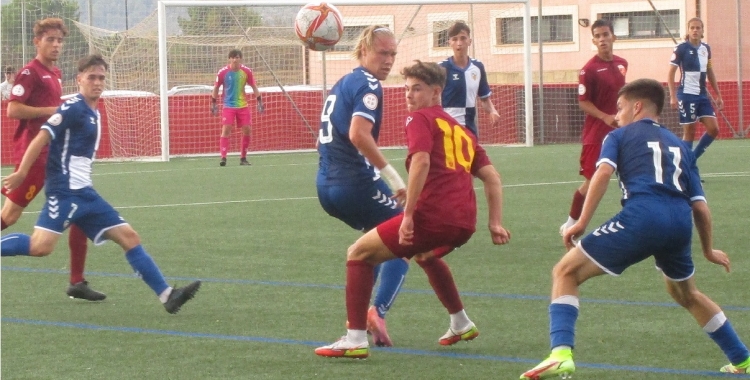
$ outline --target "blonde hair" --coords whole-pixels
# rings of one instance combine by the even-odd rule
[[[369,50],[374,50],[374,41],[376,34],[390,37],[395,38],[395,36],[391,30],[387,26],[383,25],[373,25],[364,29],[360,35],[358,39],[355,47],[352,53],[352,57],[358,60],[362,58],[363,53],[362,52],[363,48]]]

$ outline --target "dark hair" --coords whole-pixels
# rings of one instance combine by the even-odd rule
[[[610,32],[614,35],[613,25],[611,21],[612,20],[604,19],[598,19],[592,24],[591,28],[592,36],[595,28],[605,27],[609,28]]]
[[[415,64],[411,66],[405,67],[401,70],[401,74],[406,78],[415,78],[424,82],[430,86],[436,85],[442,88],[444,87],[446,80],[446,70],[438,64],[433,62],[423,62],[419,60],[415,60]]]
[[[241,50],[237,49],[232,49],[228,54],[228,58],[232,58],[236,57],[243,58],[243,56]]]
[[[15,71],[13,67],[11,66],[6,66],[4,72],[6,74],[13,74]]]
[[[687,21],[686,27],[689,28],[690,23],[696,21],[701,23],[701,27],[704,28],[705,28],[705,26],[702,20],[698,17],[694,17]],[[691,35],[687,34],[685,36],[685,41],[689,41]],[[701,35],[701,39],[704,37],[702,33]]]
[[[64,23],[62,19],[58,18],[45,18],[36,22],[33,28],[34,36],[37,38],[41,38],[44,33],[51,30],[60,30],[64,37],[68,35],[68,30]]]
[[[447,34],[449,38],[453,37],[457,35],[464,30],[469,36],[471,32],[469,27],[465,22],[461,21],[457,21],[448,29]]]
[[[656,108],[657,115],[660,115],[663,109],[665,98],[665,92],[661,83],[653,79],[641,78],[627,84],[620,89],[618,93],[618,97],[623,97],[629,100],[645,100],[653,104]]]
[[[78,72],[81,73],[94,66],[103,66],[106,72],[108,69],[108,65],[102,56],[98,54],[93,54],[83,58],[78,61]]]

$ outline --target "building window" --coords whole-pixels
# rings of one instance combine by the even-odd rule
[[[651,39],[670,38],[673,36],[679,40],[680,20],[680,11],[677,9],[670,9],[659,11],[664,23],[655,12],[651,11],[629,12],[621,12],[605,13],[599,14],[599,18],[612,21],[614,33],[621,40]]]
[[[440,21],[433,22],[433,45],[432,43],[433,48],[449,47],[450,38],[448,35],[448,30],[454,23],[459,22],[466,22],[463,20],[442,20]]]
[[[573,16],[568,14],[566,15],[558,15],[542,16],[541,32],[543,42],[573,42]],[[500,18],[496,19],[496,39],[499,45],[516,44],[523,44],[523,17],[512,17],[510,18]],[[538,16],[533,16],[530,18],[531,24],[531,43],[539,43],[539,30],[538,26],[539,20]]]
[[[349,52],[353,51],[355,47],[359,37],[363,30],[369,26],[367,25],[349,25],[344,27],[342,36],[339,42],[333,47],[332,51],[339,52]]]

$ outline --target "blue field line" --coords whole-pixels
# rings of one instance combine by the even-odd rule
[[[107,326],[79,323],[8,318],[2,317],[2,324],[17,324],[71,328],[89,330],[129,333],[163,335],[190,338],[194,338],[278,344],[298,345],[316,347],[330,343],[322,342],[275,338],[217,334],[128,327]],[[539,359],[531,359],[486,355],[479,355],[458,353],[398,348],[372,347],[371,350],[377,353],[378,351],[406,355],[490,361],[499,362],[536,364]],[[712,371],[685,370],[640,366],[628,366],[597,363],[590,363],[576,362],[576,368],[587,368],[611,371],[617,371],[670,374],[694,376],[726,377],[735,378],[750,378],[750,375],[730,375]]]
[[[218,283],[248,285],[257,285],[329,289],[344,290],[344,285],[311,284],[290,282],[213,278],[199,280],[208,283]],[[489,298],[549,301],[549,296],[542,296],[517,294],[468,292],[461,291],[461,296],[468,297]],[[591,299],[582,298],[581,302],[585,303],[657,307],[681,307],[677,304],[669,302],[657,302]],[[1,266],[2,271],[54,274],[67,275],[70,271],[55,269]],[[137,278],[134,274],[102,272],[87,272],[86,275],[92,277],[96,276],[103,277],[130,278]],[[402,293],[435,295],[432,290],[426,290],[402,288]],[[722,309],[728,311],[740,311],[745,312],[750,311],[750,307],[742,306],[721,305]],[[188,277],[173,277],[167,276],[166,279],[170,281],[194,281],[200,278]]]

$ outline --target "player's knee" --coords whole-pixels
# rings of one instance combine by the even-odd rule
[[[358,260],[363,261],[369,259],[369,254],[368,250],[364,249],[364,246],[358,241],[353,244],[348,248],[347,253],[347,260]]]
[[[50,255],[53,251],[55,247],[45,244],[36,244],[35,245],[33,241],[29,248],[29,255],[36,257],[42,257]]]
[[[9,208],[4,207],[2,210],[2,219],[8,227],[9,226],[14,225],[18,220],[22,214],[23,209],[18,209],[18,211],[14,208],[7,207]],[[6,202],[10,202],[7,200],[6,198]]]
[[[687,309],[689,309],[699,301],[701,294],[697,289],[687,290],[675,286],[669,288],[669,292],[672,298],[681,306]]]

